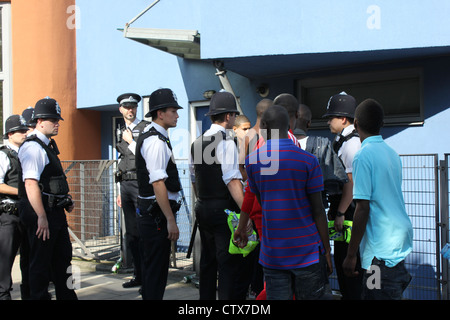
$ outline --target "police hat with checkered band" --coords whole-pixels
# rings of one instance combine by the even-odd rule
[[[141,100],[141,96],[135,93],[123,93],[125,94],[121,94],[117,99],[117,103],[118,102],[120,106],[128,106],[137,107],[138,104]]]
[[[353,96],[349,95],[345,92],[340,93],[332,96],[329,100],[327,107],[327,112],[321,118],[343,117],[354,118],[354,115],[356,107],[356,101]]]
[[[175,93],[170,89],[166,88],[162,88],[154,91],[150,96],[149,101],[149,112],[144,117],[149,117],[153,111],[169,107],[173,107],[179,109],[183,109],[178,103]]]
[[[58,103],[55,99],[48,97],[45,98],[40,100],[36,103],[33,114],[31,119],[31,123],[36,122],[38,118],[39,119],[55,119],[64,120],[61,116],[61,109]]]
[[[26,124],[26,120],[20,115],[11,115],[13,116],[8,117],[6,121],[5,122],[5,132],[3,137],[4,139],[8,139],[8,133],[22,130],[27,131],[29,129]]]

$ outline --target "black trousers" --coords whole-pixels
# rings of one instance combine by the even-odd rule
[[[143,200],[139,200],[138,206],[140,213],[137,217],[137,225],[139,232],[142,251],[142,296],[143,300],[162,300],[163,298],[167,281],[171,248],[171,242],[168,238],[167,221],[161,209],[157,206],[151,210],[151,214],[147,211],[149,201]]]
[[[251,280],[249,273],[252,264],[241,255],[233,255],[228,252],[231,236],[231,232],[227,223],[227,216],[223,209],[231,209],[230,201],[218,200],[197,200],[195,207],[195,212],[202,244],[200,263],[199,288],[200,300],[215,300],[217,290],[219,300],[244,300]]]
[[[21,294],[23,300],[29,299],[29,288],[28,269],[29,263],[28,259],[29,253],[29,246],[26,235],[25,229],[19,218],[18,214],[0,213],[0,251],[1,255],[0,262],[0,300],[7,300],[11,299],[10,293],[12,284],[11,272],[16,255],[20,246],[20,266],[22,275]]]
[[[364,272],[361,267],[360,255],[358,250],[356,269],[359,273],[359,276],[355,277],[349,277],[345,276],[342,265],[346,257],[348,248],[348,243],[344,241],[334,241],[334,262],[341,295],[343,300],[360,300],[362,292],[362,280]],[[340,200],[340,196],[335,196],[330,198],[330,205],[329,214],[334,221],[337,212],[337,208]],[[345,220],[353,221],[353,216],[355,208],[354,204],[351,204],[345,213]]]
[[[49,298],[48,292],[48,288],[50,277],[55,286],[56,299],[61,300],[76,300],[77,296],[73,288],[68,285],[68,279],[73,276],[70,270],[72,255],[72,247],[68,231],[68,227],[65,213],[63,208],[49,208],[45,205],[46,214],[49,226],[50,238],[44,241],[36,236],[37,226],[37,216],[26,198],[21,198],[19,208],[20,217],[26,228],[30,247],[29,286],[30,284],[30,298],[33,300],[44,300]]]
[[[141,258],[140,249],[139,232],[137,226],[136,215],[138,188],[137,180],[125,180],[121,182],[120,187],[122,208],[124,215],[124,221],[126,230],[125,239],[125,244],[127,251],[131,253],[131,260],[134,270],[134,275],[137,281],[142,281]]]

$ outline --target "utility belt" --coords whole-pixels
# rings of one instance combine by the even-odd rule
[[[124,172],[120,171],[116,171],[115,174],[115,181],[116,183],[120,183],[121,181],[136,180],[137,180],[137,172],[135,171],[130,171]]]
[[[18,202],[14,200],[10,199],[5,199],[0,202],[0,215],[4,213],[6,214],[17,215],[18,215]]]
[[[156,229],[158,232],[161,231],[161,221],[165,221],[165,216],[157,202],[156,199],[143,199],[138,197],[137,202],[137,206],[136,213],[138,217],[144,217],[148,216],[153,218]],[[170,208],[175,216],[181,206],[181,202],[178,202],[173,200],[169,200]]]
[[[154,216],[154,217],[158,216],[162,214],[163,215],[162,211],[159,205],[156,200],[157,199],[145,199],[137,197],[137,207],[136,212],[139,217],[146,216]],[[169,200],[169,203],[172,211],[174,215],[177,213],[181,206],[181,202],[179,200],[178,202],[174,200]]]
[[[70,195],[69,194],[65,195],[58,195],[42,192],[43,201],[44,205],[47,204],[49,208],[62,208],[66,209],[73,205],[73,201]]]

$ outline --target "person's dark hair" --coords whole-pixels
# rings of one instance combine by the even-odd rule
[[[357,127],[367,133],[374,135],[378,135],[380,131],[384,124],[384,112],[383,108],[380,103],[373,99],[366,99],[358,105],[355,111],[355,118],[357,121]]]
[[[221,123],[225,121],[227,113],[228,114],[235,114],[232,112],[227,112],[218,114],[214,115],[211,115],[210,118],[212,123],[217,123],[215,122]]]
[[[284,107],[287,111],[290,119],[296,116],[299,108],[299,103],[296,97],[291,94],[285,93],[279,95],[274,99],[273,104],[276,105]]]
[[[157,112],[160,111],[166,112],[167,108],[161,108],[163,109],[158,109],[151,112],[150,115],[152,119],[157,119]]]

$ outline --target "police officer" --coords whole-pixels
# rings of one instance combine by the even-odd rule
[[[30,265],[29,278],[31,299],[49,299],[48,288],[50,277],[55,286],[56,298],[60,300],[76,300],[77,296],[72,285],[69,284],[68,278],[72,277],[71,268],[72,250],[65,211],[71,212],[74,206],[69,193],[69,188],[66,177],[58,156],[59,151],[52,137],[58,134],[61,118],[61,109],[56,100],[47,97],[36,102],[32,120],[37,125],[34,131],[29,135],[19,149],[18,155],[21,165],[21,171],[22,179],[19,179],[19,209],[20,217],[26,227],[30,248]]]
[[[173,158],[172,148],[168,136],[168,129],[176,127],[179,116],[177,110],[183,108],[178,105],[175,94],[170,89],[164,88],[155,91],[150,95],[149,106],[149,112],[145,117],[152,116],[152,122],[144,131],[138,139],[136,150],[136,165],[138,176],[139,195],[138,200],[137,218],[142,246],[143,273],[142,296],[144,300],[162,300],[167,282],[171,245],[171,241],[175,241],[180,237],[175,215],[181,205],[177,202],[181,188],[177,167]]]
[[[34,108],[30,106],[30,107],[27,108],[23,110],[22,115],[23,118],[25,119],[27,127],[29,128],[28,133],[31,133],[34,129],[36,124],[35,123],[31,121],[34,110]]]
[[[25,259],[28,253],[26,250],[28,244],[23,242],[24,236],[24,228],[19,219],[18,204],[18,186],[20,166],[17,154],[20,146],[25,140],[28,129],[25,119],[19,115],[12,115],[5,121],[5,133],[3,138],[8,140],[6,144],[0,147],[0,251],[2,254],[0,261],[0,300],[11,300],[10,292],[12,283],[11,274],[12,267],[19,247],[21,248],[21,261],[23,256]],[[28,265],[25,263],[21,263],[22,280],[21,291],[23,300],[27,299],[29,295],[28,282]]]
[[[355,204],[353,200],[353,191],[352,164],[354,156],[361,146],[360,140],[353,123],[356,106],[356,102],[354,97],[342,91],[341,93],[334,95],[330,98],[327,107],[327,111],[323,117],[328,119],[328,124],[331,132],[336,135],[333,145],[334,150],[343,163],[349,181],[343,185],[342,193],[328,197],[330,204],[328,215],[329,220],[334,220],[335,230],[342,233],[344,220],[352,221],[355,208]],[[337,276],[341,294],[343,299],[357,300],[361,298],[362,280],[362,271],[359,276],[354,278],[344,276],[342,265],[347,253],[348,243],[345,241],[334,241],[334,257]],[[360,260],[358,256],[358,268],[361,269]]]
[[[200,300],[216,300],[216,294],[217,272],[218,274],[218,296],[219,300],[245,299],[246,289],[239,286],[246,281],[240,281],[239,276],[243,274],[241,268],[244,262],[242,255],[233,255],[228,252],[231,236],[224,209],[240,212],[243,200],[242,176],[239,169],[237,146],[234,141],[227,133],[226,129],[232,129],[238,112],[234,95],[224,90],[213,95],[210,102],[209,111],[205,116],[210,116],[212,125],[205,133],[195,140],[191,146],[191,163],[193,167],[193,180],[197,198],[195,206],[195,212],[201,239],[200,280]]]
[[[119,106],[119,110],[122,115],[125,122],[125,127],[121,128],[117,140],[116,148],[119,153],[119,159],[118,170],[116,174],[117,182],[120,182],[120,194],[117,200],[118,205],[122,208],[126,232],[124,236],[127,252],[131,253],[131,261],[134,267],[134,274],[132,279],[122,284],[123,288],[128,288],[140,286],[142,281],[141,272],[141,266],[139,248],[139,236],[136,224],[136,213],[138,188],[135,161],[135,154],[136,142],[139,135],[148,123],[147,121],[141,121],[136,117],[137,107],[142,98],[136,93],[126,93],[120,95],[117,99]]]

